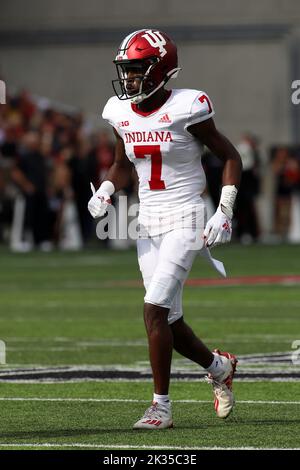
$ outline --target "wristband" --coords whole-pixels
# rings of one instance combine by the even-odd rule
[[[237,193],[237,188],[233,185],[226,185],[222,187],[222,189],[220,201],[220,205],[221,209],[228,217],[232,218],[233,214],[233,208],[235,201]]]
[[[104,191],[108,193],[110,197],[115,191],[115,187],[114,184],[110,181],[109,180],[105,180],[100,186],[97,192],[100,191]]]

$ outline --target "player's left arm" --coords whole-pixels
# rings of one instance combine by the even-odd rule
[[[224,162],[223,179],[223,186],[228,185],[234,185],[237,189],[240,183],[242,168],[242,163],[241,158],[238,152],[231,142],[222,134],[218,131],[212,118],[206,120],[188,127],[188,131],[201,141],[201,143],[208,147],[210,151]]]
[[[207,146],[212,153],[222,160],[224,164],[222,180],[223,186],[219,205],[216,212],[213,216],[207,223],[204,232],[204,236],[207,246],[212,246],[230,241],[232,232],[231,223],[233,212],[233,208],[238,188],[240,183],[242,170],[242,163],[241,158],[237,150],[229,140],[217,130],[213,118],[208,119],[192,125],[188,127],[188,131],[203,144]]]

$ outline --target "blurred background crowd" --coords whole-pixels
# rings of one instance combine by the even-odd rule
[[[114,148],[110,131],[106,129],[94,131],[80,112],[66,113],[47,106],[43,100],[33,99],[26,90],[14,96],[9,96],[6,105],[0,106],[0,242],[9,244],[14,251],[28,251],[36,246],[47,252],[56,246],[67,249],[80,248],[93,240],[96,236],[93,220],[87,210],[87,204],[91,194],[90,181],[97,187],[111,165],[114,157]],[[134,191],[133,185],[127,190]]]
[[[96,236],[95,223],[87,211],[87,204],[91,194],[90,181],[97,187],[111,165],[114,157],[113,135],[109,129],[94,128],[81,112],[62,112],[43,100],[31,96],[29,92],[24,90],[7,98],[7,105],[0,105],[0,242],[8,244],[13,251],[29,251],[35,248],[48,251],[56,247],[63,249],[79,249],[86,245],[98,243]],[[268,165],[262,165],[259,137],[246,132],[236,144],[243,161],[243,171],[242,182],[235,207],[234,234],[235,239],[245,244],[263,241],[300,241],[299,228],[293,229],[298,223],[300,184],[300,148],[284,146],[270,147]],[[218,204],[221,184],[222,164],[218,158],[206,151],[203,158],[203,163],[207,177],[207,189],[206,196],[209,208],[212,212]],[[263,233],[259,208],[257,202],[263,190],[261,181],[266,170],[273,181],[269,207],[272,212],[272,226],[269,234]],[[133,174],[132,183],[125,192],[136,200],[137,183]],[[297,234],[290,235],[292,230]]]
[[[300,243],[300,17],[299,0],[267,0],[242,3],[238,0],[222,1],[191,0],[187,2],[176,0],[160,0],[133,2],[94,0],[53,0],[49,2],[13,0],[2,0],[0,20],[0,76],[7,86],[7,105],[0,104],[0,242],[15,251],[62,249],[79,249],[85,246],[108,246],[112,248],[126,248],[131,241],[122,240],[100,241],[96,234],[96,223],[87,212],[87,203],[91,195],[90,180],[97,187],[111,164],[114,152],[114,139],[111,131],[101,119],[101,112],[107,100],[112,94],[111,80],[117,77],[113,62],[119,43],[132,31],[150,27],[165,31],[177,44],[181,72],[172,87],[206,90],[214,103],[217,127],[237,146],[243,161],[243,177],[235,208],[234,239],[242,243]],[[222,167],[218,158],[206,151],[203,162],[207,177],[206,201],[209,210],[208,215],[212,214],[219,199]],[[132,184],[124,191],[130,198],[129,204],[136,201],[136,176],[133,171]],[[113,200],[115,208],[121,207],[122,201],[117,194]]]

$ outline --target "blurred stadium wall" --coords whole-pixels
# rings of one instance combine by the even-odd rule
[[[125,34],[133,30],[148,27],[157,27],[169,33],[178,44],[180,63],[183,69],[177,81],[173,86],[203,89],[212,97],[216,110],[216,120],[220,129],[236,144],[244,130],[253,133],[260,138],[265,157],[270,146],[278,144],[299,143],[300,115],[300,105],[296,106],[291,104],[291,82],[300,78],[300,13],[299,0],[254,0],[250,2],[235,0],[222,1],[190,0],[158,0],[133,2],[94,0],[54,0],[50,2],[38,0],[2,0],[0,20],[0,73],[10,88],[18,89],[24,87],[36,94],[80,108],[89,113],[99,114],[108,97],[112,94],[111,80],[116,75],[112,63],[116,48]],[[268,207],[263,201],[261,205],[262,219],[266,225],[271,222]],[[271,180],[266,176],[264,194],[271,190]]]

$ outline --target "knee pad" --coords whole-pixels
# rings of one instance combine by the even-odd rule
[[[146,292],[144,299],[145,302],[160,306],[166,308],[171,308],[172,303],[173,299],[176,294],[177,290],[181,288],[181,282],[175,279],[166,278],[161,278],[156,280],[152,280]]]
[[[171,308],[174,299],[177,293],[181,288],[185,276],[186,270],[182,267],[173,263],[169,262],[164,264],[163,270],[158,266],[154,273],[150,282],[147,288],[146,293],[144,300],[145,302],[160,306],[166,308]]]

